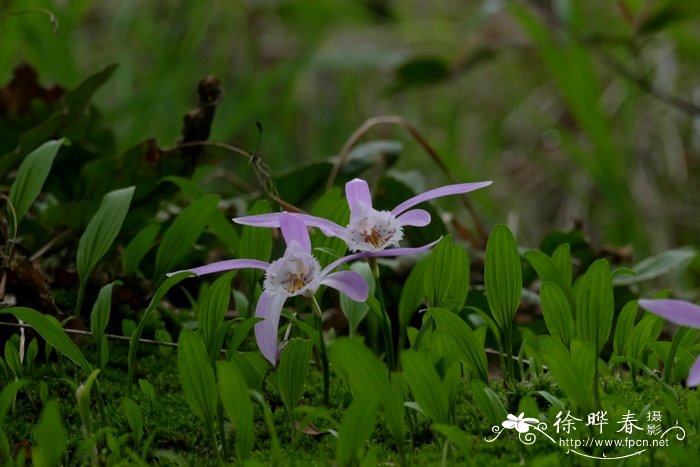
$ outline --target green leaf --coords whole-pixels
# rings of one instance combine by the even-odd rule
[[[229,306],[231,295],[231,282],[237,271],[230,271],[217,279],[212,286],[207,289],[200,304],[197,317],[207,351],[213,362],[215,360],[220,348],[216,346],[217,341],[216,337],[219,329],[223,324],[226,312]]]
[[[469,436],[463,431],[457,427],[441,424],[433,424],[431,428],[436,432],[440,433],[446,437],[451,443],[461,450],[464,455],[468,457],[472,454],[472,443]]]
[[[128,359],[127,391],[127,395],[131,395],[131,385],[133,381],[133,374],[136,361],[136,356],[140,338],[147,321],[152,313],[156,308],[167,292],[174,286],[186,278],[192,276],[192,273],[186,272],[181,272],[166,279],[158,288],[156,292],[137,327],[131,335],[129,344]]]
[[[135,448],[136,450],[140,446],[143,436],[143,415],[138,405],[131,399],[125,396],[122,400],[122,407],[123,411],[133,435]]]
[[[347,319],[349,326],[349,334],[351,337],[355,335],[358,327],[369,311],[369,305],[365,302],[358,302],[351,299],[344,294],[340,294],[339,298],[341,310]],[[356,261],[350,267],[351,270],[361,275],[365,280],[369,287],[369,296],[374,296],[375,288],[375,280],[370,267],[366,261]]]
[[[580,360],[585,367],[593,366],[595,359],[594,346],[590,346],[593,350],[590,355],[578,350],[579,360],[574,360],[571,354],[558,339],[550,336],[540,336],[538,341],[541,346],[539,356],[548,367],[550,373],[561,389],[567,396],[571,405],[579,408],[582,412],[594,408],[592,385],[593,377],[591,373],[589,379],[585,379],[581,368],[576,364]]]
[[[416,310],[423,302],[426,296],[425,289],[425,276],[431,263],[427,257],[417,263],[412,269],[403,285],[398,305],[399,313],[399,327],[403,330],[410,322],[412,317]]]
[[[447,79],[450,74],[448,63],[443,58],[435,56],[426,56],[424,57],[414,57],[401,64],[395,72],[395,81],[392,87],[392,92],[396,92],[405,88],[436,83]]]
[[[309,340],[295,338],[289,340],[281,354],[279,366],[277,373],[278,387],[283,402],[287,411],[288,417],[292,420],[292,413],[297,406],[298,400],[301,395],[308,371],[309,361],[311,356],[312,342]]]
[[[115,281],[102,287],[94,304],[90,317],[90,327],[97,346],[97,360],[100,368],[104,368],[108,360],[108,346],[106,345],[105,332],[110,317],[112,292],[114,286],[123,284],[119,281]]]
[[[207,195],[198,199],[181,211],[172,224],[165,232],[156,254],[155,271],[154,278],[159,279],[166,273],[173,270],[199,237],[212,215],[218,208],[219,197],[215,195]]]
[[[5,351],[4,355],[8,366],[17,379],[24,377],[23,376],[23,372],[21,359],[16,344],[11,340],[5,341],[4,351]]]
[[[340,426],[336,452],[337,452],[337,462],[342,466],[355,465],[361,456],[360,452],[367,442],[376,424],[379,405],[379,395],[375,393],[363,393],[355,399],[343,413]]]
[[[9,199],[13,206],[15,211],[16,219],[15,228],[17,227],[24,216],[39,194],[50,171],[55,157],[59,150],[66,140],[60,139],[58,140],[48,141],[37,148],[25,157],[17,172],[16,177],[10,188]]]
[[[32,462],[35,467],[50,467],[63,464],[67,450],[68,435],[65,428],[61,414],[59,404],[57,400],[49,400],[43,408],[37,424],[34,428],[33,435],[36,442],[32,450]]]
[[[199,337],[191,330],[183,329],[178,342],[177,359],[179,378],[186,398],[193,411],[209,429],[213,429],[217,405],[217,397],[215,376],[203,343]]]
[[[235,448],[237,457],[240,462],[249,456],[253,445],[254,431],[253,408],[248,391],[248,387],[242,374],[237,365],[231,362],[223,362],[219,361],[216,365],[218,378],[218,390],[225,411],[234,428],[235,434]]]
[[[540,291],[541,306],[546,326],[552,336],[557,336],[568,349],[574,332],[574,322],[570,306],[566,296],[562,290],[556,283],[549,281],[545,281],[542,285]]]
[[[643,260],[630,269],[637,274],[633,276],[618,276],[614,278],[613,282],[615,286],[631,285],[657,278],[669,273],[687,264],[697,255],[697,251],[693,248],[689,247],[683,247],[666,251],[650,257]]]
[[[393,388],[388,379],[386,369],[373,353],[357,339],[338,338],[328,349],[328,355],[332,364],[340,376],[349,384],[350,390],[354,398],[358,398],[361,394],[370,393],[378,394],[384,411],[387,427],[397,444],[399,450],[403,449],[405,430],[403,399],[399,393]]]
[[[139,378],[138,383],[141,391],[147,399],[152,407],[156,397],[156,391],[154,387],[147,379]]]
[[[216,210],[212,215],[208,222],[209,227],[211,231],[231,253],[238,251],[240,243],[240,237],[231,220],[227,219],[220,210]],[[193,200],[197,200],[205,196],[205,192],[195,183],[182,177],[174,176],[169,176],[161,180],[173,183],[179,187],[179,189]]]
[[[626,356],[636,360],[643,361],[643,356],[648,347],[657,340],[662,329],[664,322],[662,318],[656,315],[648,313],[634,326],[624,349]],[[638,371],[635,365],[631,365],[631,371]]]
[[[241,258],[255,259],[263,261],[269,261],[272,250],[273,238],[273,229],[248,226],[243,226],[241,235],[240,254]],[[262,275],[262,271],[250,269],[245,269],[242,273],[247,284],[252,289]],[[250,209],[248,214],[253,215],[269,213],[271,209],[269,203],[264,200],[258,200]]]
[[[470,383],[470,388],[478,408],[489,422],[490,425],[500,425],[507,417],[507,412],[502,402],[496,393],[481,380],[472,380]]]
[[[567,242],[559,245],[553,253],[551,258],[561,276],[561,281],[568,285],[571,285],[572,277],[572,264],[570,246]]]
[[[86,371],[91,371],[91,366],[75,343],[58,327],[45,316],[34,309],[23,307],[13,307],[0,311],[0,313],[6,313],[13,314],[16,318],[29,324],[35,330],[51,345],[64,355]]]
[[[570,283],[571,277],[570,264],[568,265],[569,273],[568,278],[561,270],[554,261],[541,251],[536,250],[532,250],[524,253],[524,256],[537,272],[538,276],[543,283],[549,281],[558,286],[560,291],[564,293],[565,297],[568,302],[568,307],[570,314],[574,314],[576,309],[575,297]],[[558,247],[557,251],[561,251]]]
[[[425,284],[425,290],[430,307],[434,307],[445,301],[448,297],[454,275],[452,251],[452,240],[451,235],[447,235],[432,249],[429,258],[430,265],[424,276]]]
[[[593,343],[596,349],[596,355],[598,355],[607,341],[611,331],[614,309],[614,303],[611,272],[607,260],[599,259],[592,264],[576,288],[576,301],[577,305],[576,320],[576,335],[581,337],[585,341]]]
[[[10,408],[15,400],[18,391],[29,383],[25,380],[17,380],[6,384],[0,393],[0,432],[5,424],[5,420]]]
[[[627,303],[622,309],[617,318],[613,340],[613,348],[615,355],[620,356],[625,355],[626,346],[633,329],[638,311],[638,304],[636,300],[634,300]]]
[[[142,260],[154,244],[161,227],[160,224],[149,224],[138,232],[134,238],[129,243],[125,249],[122,259],[123,273],[127,276],[132,275],[137,269]]]
[[[519,306],[522,286],[522,275],[520,258],[515,240],[509,229],[504,225],[500,224],[493,229],[487,242],[485,257],[485,268],[484,273],[485,287],[487,298],[491,312],[500,328],[505,331],[511,328],[514,316]]]
[[[488,377],[486,355],[484,351],[482,343],[473,330],[456,314],[448,310],[439,308],[431,308],[425,313],[430,315],[435,321],[439,329],[443,331],[453,339],[457,346],[459,353],[459,357],[462,362],[474,371],[477,377],[488,384]]]
[[[230,355],[238,349],[245,339],[250,333],[256,323],[262,320],[262,318],[256,317],[251,317],[243,320],[238,326],[234,328],[232,336],[227,349],[227,355]]]
[[[410,350],[402,352],[401,356],[402,366],[404,370],[404,377],[409,386],[415,400],[421,408],[427,415],[433,423],[449,423],[449,412],[448,399],[442,388],[442,382],[432,363],[423,354]]]

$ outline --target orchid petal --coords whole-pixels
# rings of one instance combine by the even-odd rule
[[[320,283],[335,289],[344,294],[353,300],[359,302],[363,302],[367,300],[369,290],[369,286],[363,277],[358,273],[351,271],[340,271],[327,275]]]
[[[693,364],[689,372],[689,374],[686,380],[686,385],[689,387],[694,387],[700,385],[700,357],[698,357]]]
[[[397,217],[398,222],[402,226],[410,226],[421,227],[425,226],[429,224],[431,220],[431,216],[427,211],[420,209],[416,209],[407,211]]]
[[[326,275],[340,265],[354,260],[372,257],[389,257],[409,255],[421,253],[427,251],[440,241],[442,237],[430,243],[420,247],[410,248],[393,248],[372,252],[360,252],[340,258],[328,265],[322,272],[323,275]]]
[[[256,308],[255,316],[264,319],[256,323],[254,328],[256,340],[259,348],[264,357],[274,366],[277,362],[278,352],[277,334],[281,312],[283,306],[286,299],[284,295],[277,294],[269,292],[263,292],[258,301]]]
[[[239,269],[249,268],[267,270],[269,263],[257,260],[247,259],[235,259],[233,260],[227,260],[209,264],[195,268],[172,272],[165,275],[169,277],[183,271],[191,272],[199,276],[224,271]]]
[[[305,253],[311,253],[311,245],[308,231],[306,226],[300,218],[293,214],[282,212],[279,220],[281,230],[286,243],[289,247],[296,241],[301,247],[301,251]]]
[[[487,181],[483,182],[467,183],[449,185],[424,192],[405,201],[394,208],[391,212],[393,215],[397,216],[416,205],[429,200],[450,195],[463,194],[485,187],[492,184],[492,181]]]
[[[372,208],[372,202],[369,187],[366,181],[358,178],[356,178],[345,184],[346,197],[350,210],[350,222],[353,223],[357,217],[363,216],[366,207]]]
[[[674,299],[665,299],[653,300],[641,299],[637,301],[643,308],[679,325],[700,328],[700,306],[691,303],[686,301]]]
[[[299,214],[295,213],[294,215],[302,220],[307,226],[319,228],[326,236],[342,237],[345,233],[345,228],[329,220],[306,214]],[[240,217],[232,219],[237,224],[260,227],[277,228],[280,226],[279,220],[282,213],[272,213],[270,214],[265,214]]]

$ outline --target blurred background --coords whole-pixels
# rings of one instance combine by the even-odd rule
[[[470,195],[487,228],[502,221],[509,224],[523,246],[536,247],[547,232],[580,227],[593,243],[636,259],[674,247],[700,244],[700,23],[700,2],[684,0],[485,0],[481,1],[355,0],[197,2],[192,1],[0,0],[0,87],[9,82],[18,63],[27,62],[37,70],[39,84],[73,89],[90,75],[115,62],[119,67],[94,97],[95,109],[112,133],[106,147],[116,155],[151,137],[164,147],[173,146],[180,136],[183,115],[197,104],[196,84],[209,73],[219,78],[223,93],[209,139],[254,151],[259,137],[256,121],[263,126],[259,152],[274,174],[339,153],[345,142],[369,117],[395,114],[410,122],[436,151],[447,170],[459,181],[495,180],[492,187]],[[390,140],[401,142],[401,151],[392,166],[418,190],[450,182],[424,149],[401,125],[378,125],[369,129],[359,141]],[[442,204],[464,214],[454,199]],[[57,31],[45,11],[55,14]]]

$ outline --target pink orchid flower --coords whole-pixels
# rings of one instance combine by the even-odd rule
[[[700,329],[700,306],[691,303],[686,301],[674,299],[658,299],[654,300],[644,299],[639,299],[638,302],[641,307],[666,319],[676,324]],[[692,387],[700,385],[700,356],[693,363],[686,381],[687,386]]]
[[[333,288],[346,295],[353,300],[361,302],[366,300],[368,295],[368,285],[360,274],[350,271],[331,272],[342,264],[353,260],[367,257],[367,253],[358,253],[340,258],[322,269],[318,261],[313,257],[310,240],[307,228],[300,216],[283,212],[279,216],[279,223],[287,248],[283,256],[271,263],[250,259],[238,259],[221,261],[195,268],[183,270],[199,275],[246,268],[260,269],[265,271],[263,290],[256,307],[255,316],[264,319],[255,324],[255,335],[258,346],[264,357],[274,365],[278,361],[279,348],[277,337],[280,317],[283,306],[287,298],[302,295],[308,297],[313,296],[319,287],[323,285]],[[431,244],[418,248],[401,248],[380,256],[391,256],[424,252],[435,244]],[[182,271],[167,274],[169,276]]]
[[[410,209],[423,202],[445,196],[467,193],[490,185],[492,181],[448,185],[422,193],[403,202],[390,211],[380,211],[373,208],[369,187],[366,181],[356,178],[346,184],[345,191],[350,210],[350,222],[345,228],[329,220],[305,214],[297,214],[307,226],[318,227],[325,235],[343,238],[351,251],[376,253],[390,247],[396,247],[403,238],[403,227],[408,226],[422,227],[430,223],[430,214],[423,209]],[[235,218],[234,222],[241,224],[262,227],[279,227],[282,213],[273,213]]]

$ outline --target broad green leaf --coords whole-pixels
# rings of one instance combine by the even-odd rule
[[[358,302],[351,299],[344,294],[340,294],[339,298],[341,310],[347,319],[349,326],[349,334],[351,337],[355,335],[358,327],[361,322],[365,317],[369,310],[369,305],[365,302]],[[375,288],[375,281],[370,267],[366,261],[357,261],[350,266],[351,270],[361,275],[365,280],[369,287],[369,296],[374,296]]]
[[[487,384],[480,380],[471,380],[470,387],[472,395],[475,400],[477,407],[489,422],[490,425],[500,425],[507,417],[507,412],[502,402],[497,395]]]
[[[22,362],[16,344],[11,340],[5,341],[4,351],[5,360],[8,366],[14,375],[17,380],[23,377]]]
[[[520,257],[515,240],[507,226],[501,224],[494,227],[488,239],[486,248],[484,277],[486,294],[491,312],[499,326],[504,331],[511,328],[514,316],[519,306],[522,286],[522,275]]]
[[[619,314],[616,322],[613,340],[613,348],[615,355],[620,356],[625,355],[625,350],[634,326],[638,310],[638,302],[635,300],[629,302],[624,306]]]
[[[341,190],[335,187],[321,196],[314,205],[311,214],[315,216],[330,220],[342,226],[347,225],[349,220],[349,208],[347,202],[341,194]],[[346,244],[341,238],[325,236],[319,229],[314,229],[310,237],[314,254],[323,268],[333,261],[343,256],[347,248]]]
[[[576,335],[586,341],[594,344],[596,348],[596,355],[598,355],[607,341],[611,331],[614,309],[614,303],[611,272],[607,260],[599,259],[592,264],[576,288],[576,300],[577,306],[575,328],[576,326]]]
[[[404,372],[404,377],[409,386],[415,400],[433,423],[449,423],[449,412],[448,399],[443,390],[441,380],[432,363],[423,354],[410,350],[402,352],[401,357],[402,365]]]
[[[248,226],[243,226],[241,234],[240,253],[241,258],[255,259],[263,261],[269,261],[272,252],[273,238],[273,229]],[[242,273],[246,282],[252,289],[262,275],[262,271],[250,269],[245,269]],[[270,204],[264,200],[258,200],[250,209],[248,214],[253,215],[269,213],[271,209]]]
[[[309,340],[295,338],[289,340],[281,353],[279,366],[277,373],[278,388],[289,418],[292,419],[292,413],[296,407],[302,392],[308,371],[312,348],[312,342]]]
[[[568,285],[571,285],[572,277],[572,264],[570,247],[570,243],[564,243],[559,245],[553,253],[551,258],[562,278],[562,281]]]
[[[448,298],[454,301],[454,306],[456,311],[461,310],[466,300],[469,291],[470,281],[470,263],[467,249],[461,245],[452,244],[451,253],[452,257],[453,277],[450,288],[448,292]]]
[[[433,424],[431,428],[435,431],[443,435],[454,445],[462,451],[465,456],[470,456],[473,452],[471,439],[467,434],[456,426],[452,426],[443,424]]]
[[[20,390],[29,383],[25,380],[16,380],[5,385],[0,392],[0,432],[5,425],[5,421],[8,412],[14,401],[19,390]]]
[[[129,344],[128,359],[127,391],[127,395],[131,395],[131,386],[133,379],[133,375],[137,352],[140,338],[147,321],[152,313],[156,308],[167,292],[174,286],[186,278],[192,276],[192,273],[186,272],[181,272],[166,279],[158,288],[156,292],[138,325],[131,335]]]
[[[560,291],[564,293],[565,297],[568,302],[568,308],[571,314],[575,314],[576,306],[575,297],[570,282],[571,273],[569,272],[568,279],[552,259],[542,252],[538,250],[533,250],[523,253],[525,257],[535,270],[543,283],[549,281],[559,287]],[[569,270],[572,268],[569,263]]]
[[[139,378],[138,383],[141,391],[147,399],[152,408],[154,402],[156,397],[156,391],[154,387],[148,380],[143,378]]]
[[[15,211],[16,219],[15,228],[17,227],[24,216],[39,194],[50,171],[55,157],[59,150],[66,140],[60,139],[58,140],[48,141],[37,148],[25,157],[17,172],[16,177],[10,188],[9,199],[13,206]]]
[[[452,253],[452,239],[451,235],[447,235],[432,249],[429,258],[430,265],[426,271],[424,276],[425,284],[425,290],[430,306],[434,307],[447,300],[452,283],[455,271]]]
[[[230,271],[217,279],[212,286],[207,289],[202,299],[199,309],[197,317],[207,351],[213,362],[221,348],[216,346],[217,340],[217,332],[224,322],[225,314],[228,308],[231,296],[231,282],[237,271]]]
[[[631,268],[637,275],[631,276],[618,276],[614,278],[614,285],[618,286],[635,284],[653,279],[669,273],[674,270],[681,267],[689,262],[697,255],[697,251],[693,248],[689,247],[684,247],[666,251],[650,257],[643,260]]]
[[[143,415],[138,405],[131,399],[125,396],[122,400],[122,408],[130,428],[131,428],[134,439],[134,443],[136,450],[140,446],[143,436]]]
[[[100,370],[95,368],[90,374],[84,383],[80,384],[75,390],[78,409],[82,425],[82,435],[84,441],[89,441],[92,436],[92,426],[90,406],[92,388],[96,381]],[[95,445],[93,445],[92,452],[92,465],[98,465],[98,453]]]
[[[336,371],[348,384],[354,399],[367,392],[378,394],[384,411],[387,427],[397,443],[398,448],[402,450],[405,433],[403,398],[392,386],[387,377],[386,369],[373,353],[357,339],[338,338],[328,349],[328,356]]]
[[[6,313],[13,314],[16,318],[25,322],[31,326],[35,330],[51,345],[57,350],[82,368],[86,371],[91,371],[91,366],[81,351],[73,341],[58,327],[45,316],[34,309],[23,307],[13,307],[0,311],[0,313]]]
[[[34,428],[33,435],[36,442],[32,450],[32,462],[35,467],[51,467],[63,464],[64,459],[67,452],[68,435],[64,425],[58,401],[54,399],[47,402],[43,408],[37,424]]]
[[[459,351],[459,357],[461,361],[474,371],[477,377],[488,384],[488,377],[486,355],[484,351],[483,346],[476,334],[458,315],[448,310],[437,308],[432,308],[426,311],[435,321],[439,329],[443,331],[453,339],[456,344]]]
[[[556,283],[549,281],[545,281],[542,285],[540,291],[541,306],[546,326],[552,336],[559,337],[563,344],[568,348],[573,337],[574,329],[574,322],[570,306],[566,296],[562,290]]]
[[[657,340],[662,329],[664,322],[662,318],[648,312],[633,328],[628,340],[624,349],[624,354],[629,357],[636,360],[643,361],[643,356],[648,346]],[[639,370],[633,364],[630,370],[635,372]]]
[[[238,251],[240,243],[240,237],[231,220],[227,219],[221,211],[216,210],[212,215],[208,222],[209,227],[211,231],[231,253]],[[167,181],[176,184],[180,189],[184,193],[193,200],[201,199],[206,193],[195,183],[182,177],[174,176],[164,177],[163,181]]]
[[[129,209],[135,188],[132,186],[127,188],[111,191],[104,196],[99,208],[88,224],[79,242],[77,254],[77,265],[81,287],[86,283],[94,268],[110,247],[117,236]]]
[[[235,434],[235,449],[238,460],[242,461],[249,456],[253,443],[254,429],[253,409],[245,379],[237,365],[232,362],[224,362],[220,361],[216,364],[218,379],[218,390],[225,411],[234,428]]]
[[[128,244],[123,254],[122,261],[123,273],[127,276],[132,275],[136,270],[144,257],[152,247],[161,228],[160,224],[153,224],[148,225],[139,231],[133,239]]]
[[[357,397],[343,413],[338,436],[337,447],[337,462],[341,466],[355,465],[362,454],[358,455],[366,444],[376,424],[379,404],[379,395],[375,393],[366,392]]]
[[[196,200],[180,212],[170,227],[165,231],[156,254],[155,270],[154,279],[159,279],[165,274],[173,270],[199,237],[212,215],[218,208],[219,197],[215,195],[206,195]]]
[[[256,323],[263,319],[258,317],[251,317],[245,319],[236,327],[234,327],[233,333],[227,349],[227,355],[230,355],[238,349],[245,339],[250,333]]]
[[[400,329],[404,329],[410,322],[412,317],[416,310],[423,302],[425,298],[425,276],[426,272],[430,266],[430,261],[426,258],[417,263],[412,269],[403,285],[398,305],[399,311],[399,323]]]
[[[568,398],[571,405],[578,408],[583,412],[594,409],[592,377],[586,381],[571,354],[558,339],[550,336],[540,336],[538,340],[540,345],[539,356],[547,366],[551,375]],[[584,365],[593,365],[597,354],[592,353]],[[579,356],[586,356],[586,352],[579,352]]]
[[[105,332],[110,317],[111,307],[112,290],[115,285],[121,285],[121,281],[115,281],[102,287],[94,304],[90,317],[90,327],[97,346],[97,360],[100,368],[104,368],[108,360],[108,346],[106,345]]]
[[[183,329],[178,342],[177,359],[179,378],[186,398],[192,410],[203,422],[209,429],[213,429],[217,405],[217,397],[215,376],[204,346],[200,338],[191,330]]]

